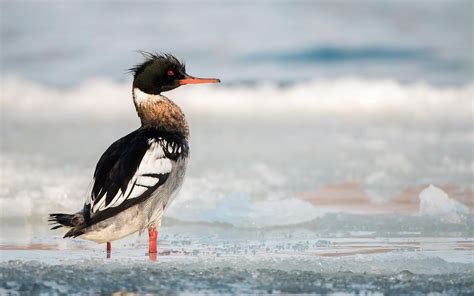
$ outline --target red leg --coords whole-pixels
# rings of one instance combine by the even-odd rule
[[[107,258],[110,258],[111,252],[111,243],[109,242],[107,242],[107,249],[106,247],[107,253]]]
[[[158,231],[154,228],[152,227],[148,229],[149,237],[149,254],[156,254],[157,252],[157,245]]]

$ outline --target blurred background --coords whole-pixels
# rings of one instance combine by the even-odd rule
[[[403,82],[427,82],[439,85],[461,85],[472,81],[472,3],[468,1],[368,1],[282,1],[275,3],[254,3],[250,1],[179,1],[175,3],[147,1],[132,2],[121,1],[2,1],[2,73],[16,76],[54,86],[73,86],[96,77],[104,77],[118,81],[126,81],[130,78],[124,71],[140,59],[134,51],[141,50],[170,52],[186,60],[191,68],[204,74],[219,74],[227,84],[270,82],[291,83],[318,79],[330,79],[352,76],[361,78],[392,79]]]
[[[29,220],[39,218],[52,211],[72,211],[81,207],[96,162],[108,145],[139,126],[131,98],[131,75],[126,70],[143,59],[137,50],[169,52],[186,61],[191,75],[217,77],[223,81],[222,85],[184,87],[166,94],[184,108],[190,122],[192,156],[188,178],[181,195],[167,213],[169,217],[183,221],[228,223],[235,226],[256,227],[304,223],[333,212],[369,214],[401,212],[420,213],[418,194],[431,183],[473,210],[473,34],[471,1],[349,1],[345,2],[307,1],[267,3],[237,2],[199,2],[21,1],[1,1],[1,39],[2,122],[0,203],[3,217]]]
[[[230,281],[246,277],[248,286],[238,282],[226,292],[246,291],[274,279],[264,291],[311,293],[314,276],[309,276],[310,285],[303,288],[304,277],[288,282],[289,274],[266,274],[261,281],[258,274],[231,273],[232,268],[270,268],[329,273],[344,271],[375,274],[403,274],[396,279],[411,279],[406,271],[419,274],[442,274],[436,291],[466,285],[465,275],[472,271],[474,189],[473,54],[473,1],[464,1],[218,1],[0,1],[0,25],[1,136],[0,149],[0,259],[54,261],[103,256],[103,246],[79,240],[62,240],[62,231],[50,232],[45,219],[50,212],[72,212],[82,208],[97,159],[111,143],[139,127],[131,93],[132,76],[126,70],[144,59],[136,50],[171,53],[185,60],[189,75],[221,78],[221,85],[185,86],[164,94],[181,106],[188,119],[191,131],[189,173],[179,196],[167,210],[160,235],[159,254],[179,254],[161,261],[160,268],[171,268],[170,274],[198,266],[230,266],[219,274],[213,269],[208,275],[218,274]],[[93,282],[100,279],[93,292],[116,291],[117,282],[140,286],[136,277],[122,281],[124,275],[105,270],[101,277],[76,269],[71,274],[81,274]],[[143,258],[148,238],[135,236],[114,243],[114,256]],[[45,274],[24,273],[26,265],[7,266],[4,274],[32,274],[36,278],[22,282],[23,287],[35,284],[48,293],[57,288],[44,286]],[[432,278],[414,280],[395,289],[403,294],[415,291],[414,284],[430,288]],[[83,284],[73,277],[59,293],[82,291]],[[394,281],[369,283],[366,289],[387,289]],[[101,264],[92,262],[90,266],[99,273]],[[82,268],[74,260],[70,268]]]
[[[182,196],[170,210],[169,215],[181,220],[219,222],[242,225],[289,224],[308,221],[324,213],[322,207],[364,212],[368,203],[377,211],[418,211],[418,193],[432,182],[472,208],[473,160],[473,30],[471,1],[343,1],[305,1],[269,3],[204,1],[163,2],[141,1],[1,1],[1,74],[2,88],[1,195],[2,215],[9,217],[41,216],[54,209],[73,210],[81,206],[97,159],[110,143],[139,126],[131,96],[131,75],[126,70],[143,59],[136,50],[169,52],[186,61],[191,75],[220,77],[222,85],[185,87],[166,94],[182,106],[190,121],[192,157],[189,174]],[[396,201],[399,205],[382,206],[376,203]],[[363,204],[363,209],[350,205]]]

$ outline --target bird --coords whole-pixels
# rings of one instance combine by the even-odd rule
[[[100,158],[96,166],[83,208],[73,214],[51,213],[48,220],[53,230],[63,227],[67,229],[64,238],[78,238],[106,244],[107,257],[111,256],[111,241],[117,240],[137,232],[142,233],[148,229],[149,243],[148,254],[156,254],[158,233],[164,211],[175,197],[183,182],[189,157],[189,125],[181,108],[170,99],[161,94],[181,86],[190,84],[219,83],[219,78],[197,78],[186,74],[185,63],[171,54],[142,52],[145,60],[128,70],[133,74],[132,95],[135,108],[141,123],[139,128],[111,144]]]

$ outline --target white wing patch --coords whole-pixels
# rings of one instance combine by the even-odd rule
[[[152,139],[148,141],[149,145],[150,145],[143,158],[136,172],[129,182],[124,193],[120,188],[116,195],[106,207],[105,203],[106,199],[104,195],[96,204],[92,204],[92,212],[102,211],[110,208],[117,207],[127,200],[133,199],[138,197],[148,189],[159,183],[160,179],[165,177],[164,174],[170,173],[172,169],[172,164],[170,159],[166,158],[162,146],[160,145],[161,137],[158,140]]]

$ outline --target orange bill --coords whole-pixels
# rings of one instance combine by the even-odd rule
[[[178,80],[178,82],[180,85],[191,84],[195,84],[214,83],[220,83],[220,80],[215,78],[200,78],[189,76],[187,76],[183,79]]]

